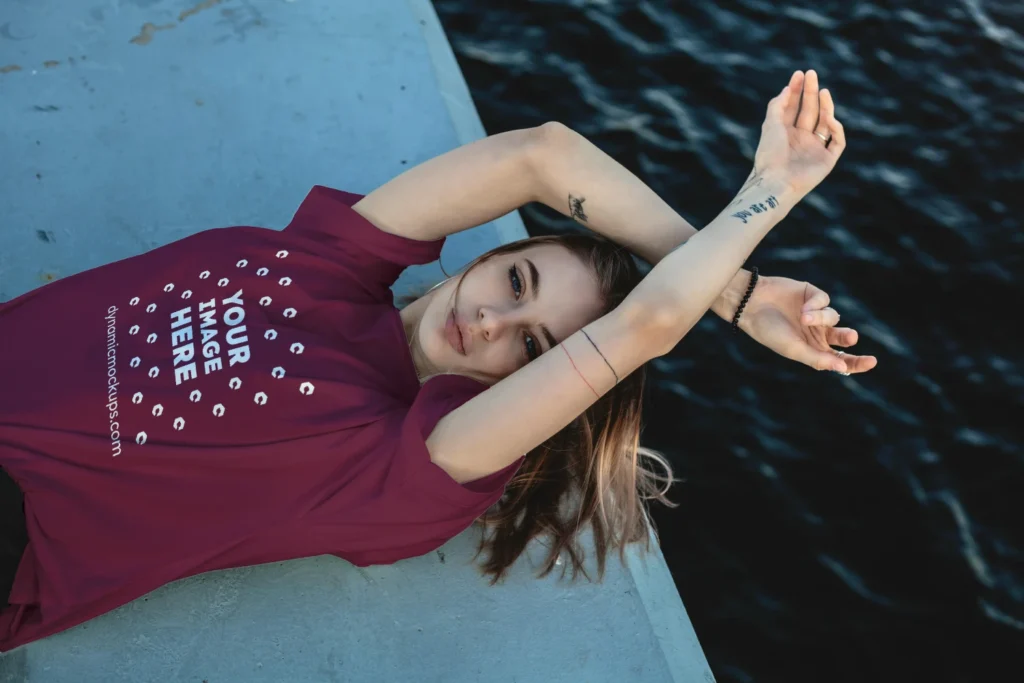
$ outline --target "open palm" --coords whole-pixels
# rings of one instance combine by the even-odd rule
[[[841,316],[831,307],[828,294],[811,284],[782,277],[760,276],[740,319],[739,327],[753,339],[782,356],[820,370],[860,373],[873,369],[877,364],[875,356],[837,355],[832,346],[848,348],[857,343],[859,335],[855,329],[836,327]]]

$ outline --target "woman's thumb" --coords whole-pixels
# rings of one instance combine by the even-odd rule
[[[809,365],[820,371],[825,371],[848,372],[847,365],[833,352],[814,352],[814,359]]]
[[[769,101],[766,114],[766,121],[776,121],[781,120],[783,110],[787,104],[790,96],[790,89],[787,84],[778,95]]]

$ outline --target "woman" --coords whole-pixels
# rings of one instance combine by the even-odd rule
[[[740,266],[766,233],[830,172],[846,145],[829,96],[812,72],[797,72],[768,108],[753,172],[731,204],[698,235],[638,180],[577,135],[557,123],[489,137],[419,165],[364,197],[315,187],[284,231],[243,226],[205,231],[140,255],[54,282],[0,306],[0,333],[5,343],[0,430],[7,607],[0,614],[0,651],[79,624],[170,582],[199,572],[330,553],[363,567],[431,552],[481,517],[494,528],[486,570],[497,581],[534,535],[553,537],[547,572],[565,548],[580,569],[575,537],[588,522],[594,530],[601,573],[607,549],[646,538],[644,497],[663,498],[672,473],[663,459],[638,449],[642,365],[670,350],[710,307],[776,352],[816,368],[862,373],[875,365],[873,357],[836,356],[829,347],[854,345],[856,332],[834,327],[839,319],[822,290],[787,279],[762,278],[752,291]],[[543,201],[656,264],[641,281],[629,257],[597,237],[542,238],[501,246],[398,312],[389,288],[406,266],[437,260],[446,235],[489,221],[531,201]],[[646,454],[661,460],[666,476],[645,469],[639,459]],[[570,493],[577,497],[567,514],[559,505]]]

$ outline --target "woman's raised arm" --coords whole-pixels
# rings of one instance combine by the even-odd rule
[[[458,147],[414,166],[370,192],[351,207],[382,231],[421,241],[435,240],[489,222],[535,200],[537,182],[530,162],[535,147],[545,144],[545,132],[536,127],[498,133]]]
[[[833,116],[831,107],[822,107],[819,123],[819,99],[794,105],[794,96],[788,87],[770,101],[755,161],[755,171],[732,202],[706,227],[662,259],[617,308],[562,341],[563,350],[551,350],[473,398],[441,419],[426,441],[432,460],[459,482],[471,481],[502,469],[561,430],[615,385],[615,379],[605,360],[623,378],[645,362],[670,351],[699,320],[764,236],[786,215],[792,207],[830,172],[845,147],[842,126]],[[824,131],[833,135],[831,150],[822,141]]]
[[[728,207],[707,227],[659,262],[617,308],[560,342],[563,349],[551,349],[442,418],[426,441],[432,460],[459,482],[470,481],[502,469],[561,430],[615,385],[615,378],[604,359],[621,378],[636,370],[640,365],[671,350],[706,311],[728,281],[761,240],[795,205],[793,194],[784,183],[769,177],[739,193],[740,204]],[[751,206],[771,207],[753,214]]]
[[[624,247],[653,266],[699,231],[638,177],[588,139],[559,122],[549,122],[542,125],[545,144],[533,147],[533,164],[538,181],[536,200]],[[749,283],[750,272],[740,267],[709,309],[722,319],[731,319]]]
[[[540,126],[498,133],[461,146],[416,165],[367,194],[351,207],[381,230],[417,240],[434,240],[486,223],[534,201],[544,203],[619,244],[653,264],[698,232],[634,174],[580,135],[558,122],[548,122]],[[723,319],[731,318],[749,282],[749,272],[740,268],[710,308]],[[568,192],[569,185],[575,188],[586,188],[586,195]]]

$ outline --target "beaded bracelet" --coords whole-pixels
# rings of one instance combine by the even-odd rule
[[[739,305],[732,322],[732,331],[734,334],[738,333],[738,322],[742,312],[750,297],[758,279],[758,267],[752,267],[752,274],[748,288],[745,295]]]

